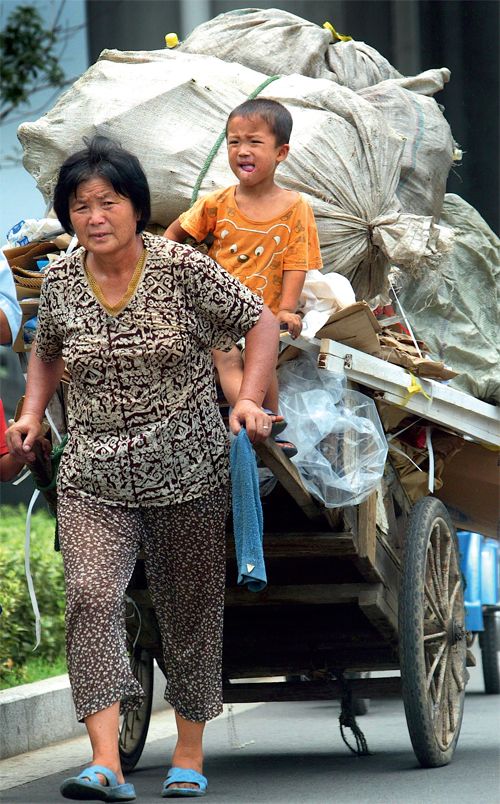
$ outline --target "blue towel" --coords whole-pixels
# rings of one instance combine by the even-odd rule
[[[265,588],[267,581],[263,552],[263,517],[259,489],[258,471],[254,452],[245,429],[243,428],[232,441],[230,453],[233,525],[238,575],[237,584],[246,586],[250,591],[257,592]]]

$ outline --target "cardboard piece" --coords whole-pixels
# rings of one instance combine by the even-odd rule
[[[476,443],[465,442],[461,451],[446,463],[442,476],[443,486],[435,495],[442,500],[449,511],[455,525],[459,529],[479,533],[484,536],[500,540],[500,452],[488,449]]]
[[[24,326],[29,320],[38,314],[39,299],[30,297],[29,299],[19,299],[19,295],[18,297],[22,313],[22,318],[19,331],[12,345],[13,352],[19,353],[30,352],[32,343],[25,343],[24,338]]]
[[[36,260],[44,258],[50,252],[58,252],[59,250],[56,244],[52,241],[46,241],[38,243],[30,243],[24,246],[10,248],[3,251],[5,257],[11,268],[19,268],[26,271],[38,273],[36,264]],[[13,271],[14,275],[17,272]]]
[[[318,331],[315,335],[316,338],[328,338],[371,354],[376,354],[379,348],[378,334],[382,328],[373,314],[369,306],[364,300],[346,307],[332,314],[324,325]],[[291,359],[295,358],[300,354],[300,350],[290,344],[279,353],[278,366]]]
[[[382,329],[379,323],[373,314],[368,304],[364,300],[346,307],[330,316],[327,322],[316,334],[315,338],[328,338],[371,354],[376,354],[379,348],[379,343],[377,335]]]

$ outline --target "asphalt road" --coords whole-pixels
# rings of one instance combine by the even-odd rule
[[[500,804],[500,697],[483,695],[480,674],[474,670],[467,695],[464,719],[457,751],[451,765],[436,769],[421,769],[416,762],[407,731],[402,702],[398,700],[372,701],[369,714],[358,719],[372,753],[369,757],[358,758],[350,754],[341,739],[338,726],[338,703],[308,702],[284,704],[263,704],[238,714],[234,718],[214,720],[207,728],[205,772],[209,780],[209,800],[221,804],[253,804],[257,801],[268,804],[408,804],[415,802],[421,804]],[[151,804],[160,800],[161,786],[175,738],[157,739],[157,728],[146,747],[137,769],[127,778],[135,784],[138,803]],[[6,804],[52,804],[63,800],[57,792],[61,780],[81,770],[81,765],[44,776],[37,780],[2,791],[0,798]],[[60,749],[55,745],[48,755],[54,758]],[[50,760],[43,773],[50,773]]]

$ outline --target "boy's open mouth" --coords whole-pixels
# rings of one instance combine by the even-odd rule
[[[239,167],[242,170],[249,173],[254,171],[255,169],[255,165],[251,163],[240,163]]]

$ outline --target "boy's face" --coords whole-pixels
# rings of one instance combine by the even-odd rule
[[[265,121],[259,116],[252,117],[235,117],[230,120],[227,131],[227,141],[229,165],[241,184],[247,186],[254,186],[268,179],[272,179],[277,166],[281,162],[288,156],[289,144],[278,146],[274,135]]]

